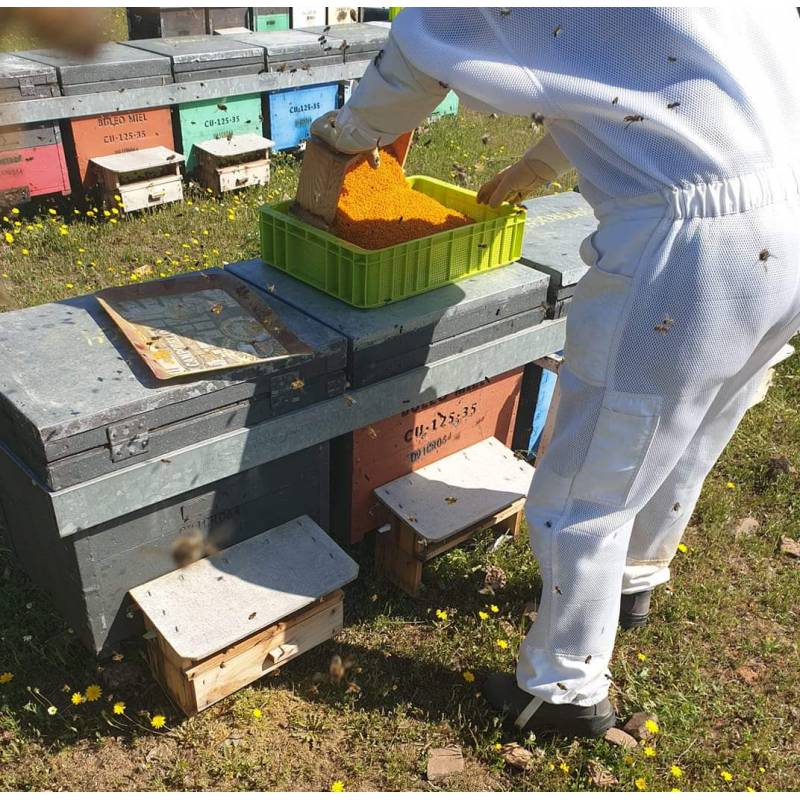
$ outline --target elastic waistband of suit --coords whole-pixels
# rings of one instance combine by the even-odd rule
[[[677,220],[704,217],[714,217],[742,213],[758,208],[780,203],[800,201],[800,165],[792,164],[714,181],[666,188],[656,193],[629,198],[620,198],[603,202],[594,210],[599,219],[612,216],[636,217],[643,216],[672,217]]]

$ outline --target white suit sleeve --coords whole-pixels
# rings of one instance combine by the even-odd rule
[[[416,69],[403,54],[391,33],[377,63],[371,63],[348,101],[337,115],[336,125],[341,135],[353,144],[367,148],[390,143],[403,133],[416,127],[432,112],[448,93],[448,88],[437,80]]]
[[[548,131],[542,139],[530,148],[523,157],[527,161],[540,161],[548,167],[558,176],[569,170],[572,166],[570,162],[559,148]]]

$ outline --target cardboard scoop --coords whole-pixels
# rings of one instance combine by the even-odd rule
[[[354,166],[367,158],[370,154],[347,155],[334,150],[319,138],[312,136],[307,143],[303,159],[295,202],[291,209],[294,214],[314,226],[328,230],[335,217],[345,175]],[[413,132],[402,133],[392,144],[380,148],[380,152],[390,152],[396,159],[404,167]]]

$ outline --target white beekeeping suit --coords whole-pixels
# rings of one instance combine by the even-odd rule
[[[648,589],[669,579],[668,568],[706,476],[739,422],[768,361],[800,326],[800,168],[800,26],[795,8],[720,8],[579,8],[405,9],[396,19],[381,61],[370,68],[334,124],[344,146],[356,151],[389,140],[419,123],[452,88],[468,106],[511,114],[542,115],[549,135],[527,155],[560,172],[571,162],[579,172],[581,190],[595,209],[599,230],[583,243],[582,255],[591,268],[579,284],[568,315],[560,404],[551,446],[537,468],[526,513],[544,584],[540,613],[522,646],[517,671],[518,686],[546,703],[591,706],[607,696],[609,663],[616,632],[621,594]]]

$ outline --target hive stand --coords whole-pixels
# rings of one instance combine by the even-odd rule
[[[354,166],[368,156],[364,154],[350,155],[335,151],[319,139],[313,136],[307,141],[299,178],[296,200],[291,209],[293,213],[305,221],[327,231],[335,217],[345,175]],[[393,154],[403,168],[404,167],[411,141],[412,132],[407,132],[381,150]]]
[[[92,158],[89,165],[93,173],[92,179],[100,188],[107,202],[112,203],[115,194],[120,196],[125,211],[130,212],[182,200],[183,194],[181,167],[185,157],[164,147],[159,146],[125,153]]]
[[[194,175],[202,186],[218,194],[250,186],[267,185],[270,178],[269,151],[274,145],[274,141],[256,134],[246,133],[203,141],[194,145],[195,157],[198,165]]]
[[[130,595],[144,614],[148,658],[153,674],[173,701],[188,715],[197,713],[330,638],[343,624],[343,594],[340,588],[356,578],[359,568],[309,517],[303,516],[131,590]]]
[[[377,570],[410,595],[416,596],[420,590],[423,564],[438,555],[449,550],[489,527],[500,527],[515,537],[519,534],[524,505],[533,475],[533,468],[495,438],[491,437],[380,487],[375,492],[392,516],[388,532],[378,534],[375,561]]]
[[[558,380],[556,381],[547,415],[536,452],[537,463],[547,449],[551,440],[553,433],[560,394]],[[556,354],[553,354],[536,360],[532,362],[541,368],[558,374],[560,367],[563,362],[563,357]]]

